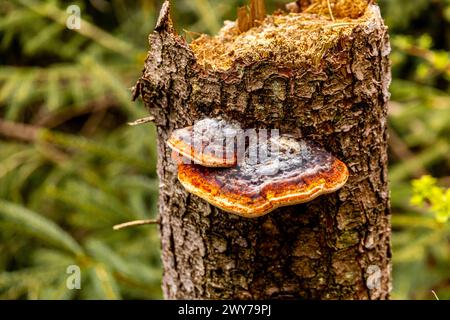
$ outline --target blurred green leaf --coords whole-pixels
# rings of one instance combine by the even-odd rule
[[[53,245],[67,250],[76,255],[80,255],[83,254],[83,250],[75,240],[55,223],[38,214],[18,205],[2,200],[0,200],[0,217],[10,222],[14,223],[14,227],[28,235],[34,236]]]

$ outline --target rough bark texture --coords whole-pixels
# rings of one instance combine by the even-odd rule
[[[317,68],[310,65],[294,69],[265,61],[248,64],[241,62],[228,71],[210,71],[200,66],[185,40],[174,33],[165,3],[156,30],[149,36],[150,48],[143,75],[135,87],[135,96],[141,96],[158,127],[158,173],[161,182],[159,204],[161,219],[162,260],[164,268],[163,289],[167,299],[266,299],[270,298],[323,299],[388,299],[390,288],[390,216],[387,171],[387,105],[390,76],[388,35],[380,17],[369,27],[356,27],[350,37],[343,38],[339,45],[331,49]],[[197,120],[218,115],[239,121],[243,127],[276,128],[317,142],[348,165],[351,179],[340,191],[317,199],[307,204],[281,208],[262,218],[245,219],[221,211],[201,199],[186,192],[177,180],[177,168],[165,143],[173,130],[193,124]]]

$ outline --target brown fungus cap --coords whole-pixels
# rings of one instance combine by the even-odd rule
[[[253,161],[246,161],[242,165],[231,168],[213,169],[191,164],[180,164],[178,168],[178,178],[182,185],[189,191],[221,209],[244,217],[251,218],[262,216],[280,207],[293,205],[308,202],[323,194],[334,192],[345,184],[349,175],[346,165],[329,153],[312,143],[298,140],[287,136],[269,139],[270,149],[278,149],[275,153],[271,152],[269,156],[263,159],[258,159],[257,164]]]
[[[220,119],[212,119],[208,118],[197,122],[192,126],[175,130],[167,142],[168,146],[176,153],[172,156],[178,163],[183,157],[192,161],[193,163],[208,167],[234,167],[237,163],[237,157],[235,143],[235,137],[239,135],[241,131],[240,127]]]

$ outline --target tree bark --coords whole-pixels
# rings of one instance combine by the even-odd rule
[[[228,71],[213,71],[200,66],[188,44],[174,32],[166,1],[155,30],[149,37],[150,49],[143,74],[135,88],[135,97],[141,96],[155,121],[158,133],[158,174],[161,183],[159,201],[163,269],[163,290],[166,299],[387,299],[390,291],[390,215],[387,170],[387,106],[390,75],[388,35],[377,6],[371,6],[375,17],[372,23],[354,27],[350,36],[342,36],[339,46],[330,48],[319,66],[304,65],[301,69],[279,65],[269,59],[254,63],[238,62]],[[281,208],[261,218],[246,219],[221,211],[197,197],[186,192],[177,180],[177,166],[171,159],[171,151],[165,144],[173,130],[193,124],[198,119],[219,116],[239,121],[243,128],[275,128],[317,142],[348,165],[350,172],[349,182],[339,191],[306,204]]]

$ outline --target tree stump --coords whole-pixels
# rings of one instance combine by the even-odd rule
[[[158,135],[158,173],[161,185],[159,199],[160,227],[164,273],[162,286],[166,299],[387,299],[390,291],[390,214],[387,169],[387,102],[389,97],[390,69],[388,55],[390,51],[388,34],[377,5],[368,4],[363,15],[358,18],[335,15],[336,19],[313,13],[284,14],[280,13],[267,17],[265,21],[245,33],[239,33],[234,22],[228,22],[217,38],[203,37],[190,45],[175,32],[170,17],[169,1],[165,1],[155,30],[149,37],[150,48],[143,73],[135,87],[134,98],[141,96],[151,116],[155,118]],[[165,144],[173,130],[191,125],[202,118],[215,116],[237,121],[245,128],[275,128],[301,138],[313,140],[348,165],[350,176],[348,183],[338,192],[320,197],[310,203],[277,209],[264,217],[247,219],[224,212],[185,191],[177,179],[177,165],[171,159],[171,151]],[[291,34],[294,27],[300,31]]]

